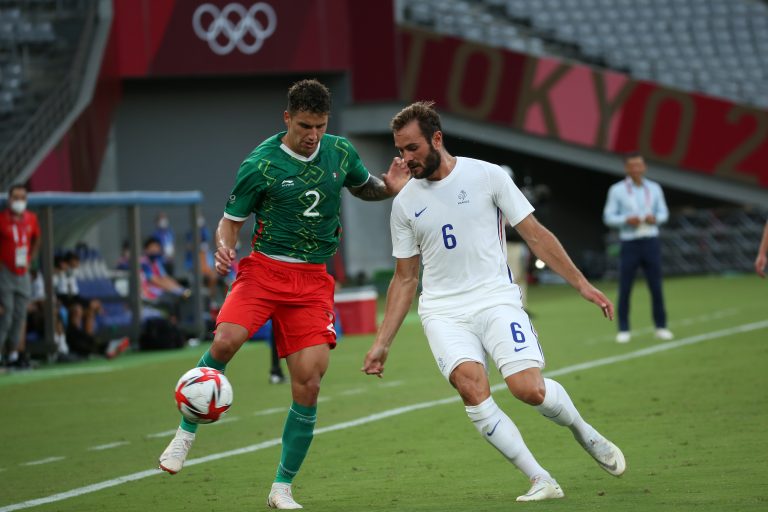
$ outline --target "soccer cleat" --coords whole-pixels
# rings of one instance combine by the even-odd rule
[[[674,337],[673,333],[668,329],[666,328],[657,328],[655,332],[655,336],[657,339],[665,341],[672,340]]]
[[[555,480],[551,478],[541,477],[535,477],[532,481],[532,486],[526,494],[517,497],[516,502],[540,501],[550,499],[558,499],[564,497],[564,493]]]
[[[176,433],[174,438],[159,458],[159,469],[167,472],[173,475],[179,472],[182,468],[188,453],[195,438],[195,434],[191,433],[179,428]]]
[[[628,343],[631,339],[631,335],[629,331],[619,331],[616,337],[616,342],[619,343]]]
[[[127,336],[122,338],[118,338],[110,341],[105,352],[105,354],[108,359],[112,359],[116,357],[126,351],[130,346],[130,340]]]
[[[614,476],[621,476],[626,469],[626,464],[624,456],[621,450],[615,445],[604,437],[600,436],[595,439],[589,439],[586,443],[582,445],[584,448],[596,461],[604,470]]]
[[[300,509],[304,508],[293,499],[291,488],[291,484],[275,482],[273,483],[267,501],[268,508],[281,509]]]

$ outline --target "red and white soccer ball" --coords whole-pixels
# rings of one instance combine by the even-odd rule
[[[186,372],[179,380],[175,389],[175,398],[177,406],[182,415],[190,422],[201,424],[217,422],[227,411],[233,402],[233,389],[229,381],[221,371],[207,367],[197,367]]]

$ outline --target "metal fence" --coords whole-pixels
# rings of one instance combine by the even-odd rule
[[[706,209],[685,211],[672,214],[668,223],[662,226],[660,237],[662,245],[663,270],[665,275],[678,275],[741,272],[752,272],[753,266],[764,225],[768,217],[768,210],[737,208],[727,209]],[[613,231],[606,236],[606,266],[604,278],[617,278],[618,272],[619,239],[616,232]]]

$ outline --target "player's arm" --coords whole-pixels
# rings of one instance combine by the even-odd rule
[[[419,266],[420,256],[416,255],[409,258],[398,258],[394,274],[388,289],[384,317],[376,335],[374,342],[366,355],[362,369],[365,374],[382,376],[389,349],[397,332],[410,308],[417,289],[419,278]]]
[[[236,244],[239,233],[245,221],[236,221],[223,216],[219,222],[215,235],[216,249],[214,256],[215,262],[215,269],[220,275],[225,276],[230,272],[232,265],[236,258]]]
[[[350,192],[356,197],[364,200],[373,201],[386,199],[394,196],[400,191],[410,178],[410,173],[403,159],[395,156],[387,172],[383,174],[381,179],[373,175],[363,184],[357,187],[349,187]]]
[[[557,238],[531,214],[530,214],[514,227],[525,241],[533,253],[553,270],[561,276],[587,300],[594,303],[600,307],[606,317],[613,320],[613,304],[603,293],[592,285],[574,264]]]

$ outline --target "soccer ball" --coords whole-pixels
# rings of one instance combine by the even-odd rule
[[[189,422],[202,424],[217,422],[227,411],[233,402],[233,389],[229,381],[221,371],[207,367],[196,367],[182,375],[175,387],[175,401],[180,412]]]

